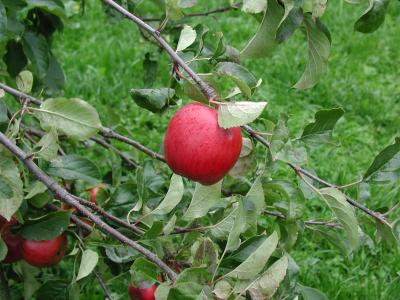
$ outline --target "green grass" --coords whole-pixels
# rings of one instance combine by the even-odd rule
[[[263,78],[263,83],[255,98],[269,101],[268,108],[263,117],[276,120],[281,112],[290,116],[289,126],[293,136],[298,135],[305,124],[312,120],[315,111],[322,108],[343,107],[346,113],[335,130],[335,140],[341,147],[323,147],[312,155],[308,165],[323,178],[341,185],[359,179],[378,152],[392,141],[399,134],[400,122],[400,87],[398,67],[400,63],[399,49],[400,39],[400,4],[392,2],[385,24],[373,34],[365,35],[353,31],[353,23],[365,8],[351,5],[339,0],[329,2],[327,13],[322,19],[331,31],[333,43],[328,73],[314,89],[303,91],[290,89],[303,72],[306,56],[306,44],[300,32],[265,59],[244,63],[257,77]],[[147,51],[155,51],[156,47],[145,42],[133,24],[127,21],[109,22],[101,10],[100,1],[88,1],[85,14],[76,16],[66,25],[63,33],[57,35],[54,41],[55,51],[64,68],[66,76],[65,95],[69,97],[82,97],[97,107],[105,124],[110,122],[110,110],[120,116],[122,124],[133,137],[154,150],[159,150],[164,130],[173,110],[169,111],[160,118],[136,106],[129,96],[129,89],[143,87],[142,72],[142,59]],[[371,248],[365,245],[349,260],[325,242],[315,238],[309,231],[305,233],[292,254],[301,268],[300,282],[305,285],[315,287],[325,292],[330,299],[400,299],[399,279],[400,257],[394,249],[389,249],[377,240],[375,232],[365,229],[375,242]],[[237,11],[226,14],[192,21],[206,22],[209,27],[223,31],[227,43],[240,49],[256,30],[256,20]],[[374,187],[370,197],[364,201],[367,206],[374,209],[391,206],[398,198],[397,191],[388,196],[389,187]],[[166,56],[162,55],[156,86],[168,79],[171,68]],[[111,288],[119,289],[121,285],[115,281]],[[368,219],[358,212],[363,221]]]

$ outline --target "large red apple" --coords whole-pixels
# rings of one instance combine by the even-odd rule
[[[47,267],[52,266],[57,264],[61,261],[65,254],[67,243],[67,239],[64,233],[51,240],[44,240],[38,241],[28,240],[24,240],[22,244],[22,255],[24,260],[30,264],[37,267]]]
[[[156,285],[150,285],[152,286],[146,288],[144,287],[137,287],[133,285],[130,285],[129,288],[128,292],[131,300],[155,300],[155,294],[157,287]]]
[[[241,131],[239,127],[224,129],[218,125],[218,118],[216,110],[200,103],[191,103],[178,110],[170,121],[165,137],[164,144],[164,151],[166,160],[168,165],[175,173],[186,177],[192,180],[197,181],[204,185],[209,185],[214,184],[221,180],[235,164],[241,152],[242,140]]]

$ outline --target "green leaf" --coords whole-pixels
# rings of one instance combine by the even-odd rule
[[[176,52],[181,51],[182,51],[192,45],[196,39],[197,34],[195,30],[190,26],[186,25],[185,24],[180,34],[180,36],[177,47]]]
[[[83,252],[81,262],[76,280],[77,281],[87,276],[93,271],[97,264],[99,259],[99,257],[98,253],[92,250],[88,249]]]
[[[180,283],[176,284],[170,289],[167,300],[197,300],[202,290],[202,286],[195,282],[186,282],[184,283]]]
[[[96,165],[92,162],[86,158],[74,154],[72,155],[68,155],[62,156],[57,159],[52,161],[50,166],[48,170],[48,174],[54,176],[62,178],[68,180],[83,180],[89,183],[94,184],[99,183],[100,179],[100,174],[98,169]]]
[[[233,278],[242,280],[247,279],[251,279],[259,273],[261,272],[268,260],[271,255],[275,250],[277,246],[278,242],[278,236],[276,232],[274,232],[242,263],[236,268],[224,276],[227,276]]]
[[[45,283],[45,284],[41,286],[37,293],[37,299],[42,299],[61,300],[68,300],[67,293],[69,283],[65,281],[61,280],[50,280]]]
[[[175,227],[176,222],[177,220],[177,216],[174,214],[163,228],[163,232],[165,236],[167,236],[172,233]]]
[[[328,0],[314,0],[313,3],[312,16],[315,18],[320,18],[324,13],[326,9],[327,3]]]
[[[59,91],[63,88],[65,82],[65,78],[63,70],[61,66],[54,55],[50,55],[49,66],[46,76],[43,81],[44,84],[49,91],[47,92],[55,93]]]
[[[238,64],[231,62],[222,62],[217,64],[216,71],[219,76],[226,76],[233,80],[235,83],[246,97],[249,98],[251,97],[253,91],[257,85],[257,81],[253,74],[244,67]]]
[[[41,283],[38,282],[35,277],[37,277],[39,272],[41,270],[35,267],[34,267],[23,261],[22,260],[19,264],[21,268],[22,277],[23,277],[24,296],[24,300],[31,300],[34,293],[41,287]]]
[[[40,79],[44,79],[46,75],[49,66],[50,52],[49,46],[44,36],[29,31],[24,34],[23,39],[23,49],[26,56],[28,57],[32,64],[34,72],[38,77]]]
[[[194,193],[190,204],[186,212],[183,217],[186,220],[191,220],[202,217],[207,214],[208,211],[220,201],[222,181],[221,181],[213,185],[208,186],[204,186],[198,183],[196,185]]]
[[[341,224],[347,234],[348,238],[349,244],[353,250],[357,248],[359,244],[358,222],[355,213],[354,208],[346,200],[346,196],[335,188],[326,188],[319,190],[323,198],[334,213],[338,220]]]
[[[28,200],[29,204],[37,208],[41,208],[45,206],[47,203],[51,202],[54,198],[52,193],[48,191],[41,193],[34,196],[30,199]]]
[[[24,53],[23,47],[21,42],[17,42],[13,40],[9,40],[6,47],[7,51],[3,57],[3,59],[7,66],[7,71],[10,75],[12,77],[16,77],[19,73],[27,64],[28,63],[27,58]]]
[[[352,252],[352,248],[351,246],[346,239],[343,239],[341,230],[329,228],[324,228],[324,226],[310,226],[311,230],[319,235],[339,250],[340,250],[343,255],[349,257]]]
[[[280,160],[286,162],[293,163],[299,165],[303,164],[307,159],[307,152],[303,144],[299,142],[293,141],[289,139],[289,132],[287,126],[287,115],[281,114],[280,118],[274,129],[273,134],[271,140],[271,145],[270,149],[273,161]]]
[[[304,0],[287,0],[289,1],[284,1],[285,13],[278,27],[276,34],[276,40],[281,43],[289,39],[293,34],[301,25],[303,21],[303,12],[301,6]]]
[[[294,221],[299,216],[300,212],[301,203],[304,202],[304,196],[300,189],[296,186],[290,181],[280,180],[275,180],[267,182],[263,185],[266,199],[268,205],[272,205],[282,213],[285,217],[288,222]]]
[[[242,262],[246,260],[251,254],[252,253],[258,249],[261,244],[267,239],[267,236],[263,234],[264,235],[255,235],[251,237],[242,243],[239,248],[232,253],[229,257],[229,261],[231,259],[237,262]]]
[[[246,227],[246,213],[243,202],[241,200],[236,210],[236,214],[233,219],[233,223],[230,229],[229,228],[229,233],[227,241],[225,248],[225,251],[232,251],[237,249],[240,245],[240,234],[245,231]]]
[[[143,237],[143,239],[155,239],[159,236],[163,229],[163,222],[159,221],[156,221],[155,223],[154,221],[150,229],[146,231],[146,232]]]
[[[384,224],[376,220],[376,224],[377,232],[381,239],[386,242],[387,245],[392,248],[396,248],[400,251],[400,237],[398,229],[399,229],[398,221],[390,225]]]
[[[37,153],[39,156],[47,161],[51,161],[57,157],[58,150],[59,148],[58,137],[56,129],[52,127],[49,132],[44,135],[35,146],[36,147],[40,147],[40,149]]]
[[[160,57],[158,52],[153,53],[147,52],[143,61],[143,83],[145,88],[149,88],[152,87],[157,76],[157,73],[159,65],[159,61]]]
[[[228,299],[231,294],[232,290],[232,287],[228,281],[222,280],[220,281],[218,281],[215,285],[213,292],[217,298],[218,299]]]
[[[0,237],[0,262],[1,262],[6,258],[8,251],[7,245],[6,244],[3,240],[1,234]]]
[[[267,104],[267,102],[254,102],[243,101],[239,102],[230,102],[224,103],[219,105],[218,110],[218,122],[220,127],[224,128],[228,128],[241,126],[250,123],[260,116],[262,112]]]
[[[275,293],[283,279],[285,278],[288,266],[288,260],[287,256],[283,256],[268,268],[268,270],[264,273],[255,281],[251,285],[248,290],[250,294],[255,299],[271,299]]]
[[[304,299],[305,300],[328,300],[328,298],[325,294],[318,290],[314,288],[309,287],[298,284],[297,283],[297,288],[299,292],[300,292]]]
[[[7,106],[3,100],[1,98],[3,97],[0,97],[0,124],[4,123],[8,123],[9,119],[8,120],[7,110]],[[4,94],[4,91],[3,92]]]
[[[237,178],[241,177],[245,175],[251,170],[253,170],[253,167],[256,161],[255,160],[255,154],[253,145],[251,140],[248,138],[243,137],[242,140],[242,146],[240,155],[238,160],[235,164],[233,168],[229,171],[229,175],[233,176],[233,177]]]
[[[48,214],[44,217],[39,219],[32,222],[28,222],[22,227],[21,234],[25,239],[32,240],[50,240],[60,235],[68,228],[71,212],[61,211],[53,212]]]
[[[238,213],[238,209],[237,207],[231,211],[225,218],[212,227],[211,232],[212,235],[218,239],[222,239],[228,236],[230,233],[234,224],[235,218],[237,217]]]
[[[172,100],[175,95],[175,90],[168,88],[161,88],[159,89],[132,89],[131,92],[132,99],[134,100],[137,105],[150,111],[156,113],[164,111]]]
[[[39,109],[34,109],[35,113],[41,121],[41,126],[45,128],[55,127],[60,132],[72,138],[79,140],[85,140],[95,135],[101,127],[99,116],[95,108],[83,100],[76,98],[66,99],[68,98],[50,98],[43,103]]]
[[[243,200],[245,204],[245,208],[247,213],[246,218],[247,225],[251,227],[256,228],[257,224],[257,218],[263,213],[265,206],[264,192],[261,181],[261,177],[257,177],[254,182],[250,189]],[[251,203],[251,209],[247,209],[248,205],[245,203]]]
[[[259,58],[264,57],[272,53],[272,51],[277,47],[278,43],[275,39],[278,27],[283,16],[283,10],[281,6],[275,1],[268,1],[267,9],[265,13],[261,24],[258,29],[256,34],[252,38],[241,52],[240,57],[241,59],[254,58]]]
[[[23,184],[21,180],[18,168],[14,161],[4,152],[0,151],[0,215],[9,220],[18,209],[22,203],[23,199]]]
[[[343,109],[339,108],[332,108],[334,109],[321,110],[315,113],[315,121],[307,125],[304,129],[302,135],[300,139],[306,143],[306,144],[319,145],[322,143],[328,143],[332,137],[332,132],[338,120],[342,117],[344,113]]]
[[[158,300],[167,300],[170,289],[169,283],[163,282],[165,283],[160,284],[157,288],[155,292],[155,299]]]
[[[16,78],[16,83],[19,90],[24,93],[30,93],[32,89],[33,83],[33,74],[29,71],[21,71]]]
[[[5,8],[2,2],[0,0],[0,42],[3,40],[6,34],[7,30],[7,16]]]
[[[182,10],[180,6],[179,7],[180,0],[165,0],[166,16],[169,19],[173,20],[177,20],[183,17],[184,15]]]
[[[40,181],[35,181],[29,185],[28,189],[28,193],[25,197],[25,199],[30,199],[37,195],[47,191],[47,186],[46,186]]]
[[[60,0],[27,0],[27,4],[31,7],[36,7],[48,12],[59,17],[65,21],[67,20],[67,17],[65,9],[62,1]]]
[[[152,211],[152,214],[161,214],[159,215],[167,214],[170,212],[178,205],[182,198],[184,191],[184,187],[182,177],[178,176],[180,175],[173,174],[171,178],[170,186],[166,195],[162,202],[161,202],[157,208]]]
[[[195,282],[199,283],[201,282],[205,282],[210,276],[210,275],[204,267],[193,267],[191,268],[187,268],[182,271],[179,275],[176,281],[176,283]]]
[[[105,251],[107,258],[114,262],[118,264],[129,262],[139,256],[139,253],[135,250],[130,247],[131,246],[121,245],[120,245],[112,247],[110,246],[105,247]]]
[[[398,179],[400,175],[400,138],[397,137],[394,144],[388,146],[384,149],[377,155],[369,168],[363,177],[363,180],[368,182],[383,183],[394,181]]]
[[[243,3],[242,7],[242,11],[246,13],[251,13],[255,14],[260,13],[266,10],[267,6],[267,0],[244,0]]]
[[[218,251],[216,246],[210,238],[205,238],[199,241],[198,241],[192,246],[191,251],[193,259],[193,267],[206,267],[210,274],[213,274],[216,268],[218,259]]]
[[[325,32],[318,25],[320,21],[314,22],[310,14],[305,14],[303,23],[307,38],[308,44],[308,58],[305,70],[299,81],[294,85],[294,88],[299,89],[305,89],[313,87],[327,71],[327,67],[328,59],[330,55],[331,47],[329,39]]]
[[[135,273],[139,272],[140,274],[145,276],[148,280],[152,280],[156,281],[157,279],[158,274],[157,269],[158,267],[146,259],[142,257],[138,257],[134,262],[130,268],[130,273]]]
[[[389,0],[369,0],[369,6],[362,16],[358,19],[354,25],[354,30],[364,33],[369,33],[373,32],[379,28],[383,23],[385,19],[387,8],[388,8]]]

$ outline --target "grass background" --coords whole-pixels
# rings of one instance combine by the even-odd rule
[[[341,0],[329,1],[327,12],[322,19],[332,33],[332,50],[328,73],[317,86],[310,90],[300,91],[290,88],[301,76],[305,65],[307,49],[303,35],[299,32],[267,58],[244,63],[259,78],[263,78],[263,83],[254,98],[270,101],[263,117],[276,120],[282,111],[290,116],[289,127],[294,137],[312,119],[315,112],[322,108],[342,107],[346,112],[334,132],[335,140],[341,147],[323,147],[312,155],[308,166],[316,171],[322,178],[341,184],[357,180],[361,177],[377,153],[392,141],[399,134],[400,120],[400,84],[399,80],[400,50],[400,5],[392,1],[384,26],[374,33],[366,35],[353,31],[353,23],[367,6],[353,6]],[[69,97],[79,97],[88,101],[98,109],[105,124],[109,122],[110,116],[119,115],[123,125],[134,138],[153,149],[159,150],[164,130],[173,110],[168,111],[160,118],[136,106],[129,96],[129,89],[144,87],[142,61],[146,51],[154,51],[155,47],[143,40],[135,26],[127,21],[111,20],[105,16],[100,1],[87,1],[85,14],[76,15],[66,24],[64,32],[56,35],[54,42],[55,52],[65,71],[66,79],[65,95]],[[398,253],[376,241],[375,232],[369,228],[367,232],[375,242],[371,247],[364,246],[350,259],[345,258],[339,251],[307,232],[298,243],[295,250],[291,253],[301,268],[300,282],[305,285],[315,287],[325,292],[329,299],[400,299],[400,259]],[[226,43],[241,49],[256,30],[257,24],[253,18],[240,12],[230,12],[210,17],[191,19],[190,24],[201,23],[224,33]],[[384,187],[380,186],[371,188],[371,195],[364,203],[372,209],[383,209],[398,201],[399,194],[396,186]],[[170,65],[166,56],[162,54],[156,85],[162,86],[170,74]],[[211,9],[228,1],[200,1],[200,7]],[[122,288],[116,280],[110,283],[112,289]],[[158,15],[156,10],[150,4],[149,11],[154,15]],[[358,214],[361,219],[366,220],[365,216]]]

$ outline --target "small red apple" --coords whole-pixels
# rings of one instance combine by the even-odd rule
[[[3,240],[7,246],[8,251],[6,256],[2,263],[13,263],[22,259],[22,253],[21,248],[23,240],[23,238],[18,234],[14,234],[10,231],[10,227],[18,223],[15,219],[12,219],[11,221],[3,223],[1,227],[1,235]]]
[[[145,288],[146,287],[137,287],[133,285],[130,285],[128,290],[129,294],[131,300],[155,300],[155,294],[157,287],[157,286],[153,284],[149,287]]]
[[[242,145],[242,138],[241,131],[239,127],[224,129],[218,125],[218,116],[216,110],[200,103],[191,103],[178,110],[170,121],[164,140],[164,151],[166,160],[168,165],[175,173],[186,177],[192,180],[197,181],[204,185],[209,185],[214,184],[221,180],[235,164],[239,157]]]
[[[65,233],[51,240],[44,240],[38,241],[28,240],[24,240],[22,244],[22,255],[24,260],[30,264],[37,267],[47,267],[55,265],[59,263],[65,255],[67,243],[67,239]]]

